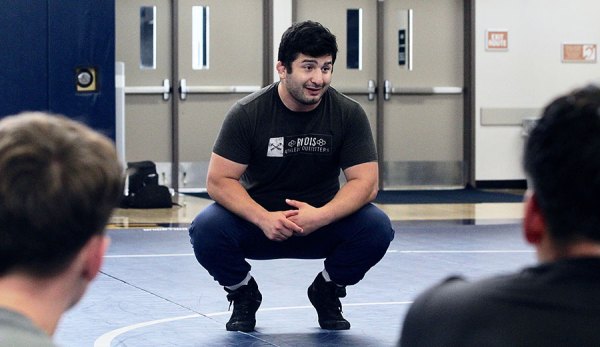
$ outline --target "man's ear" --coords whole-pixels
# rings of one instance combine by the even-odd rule
[[[276,65],[276,69],[280,78],[280,79],[284,79],[286,75],[286,69],[284,65],[281,61],[278,61]]]
[[[524,237],[530,244],[539,245],[547,234],[546,225],[542,212],[540,209],[537,197],[534,192],[528,192],[526,196],[524,207],[525,208],[523,225]]]
[[[83,270],[83,276],[89,281],[93,280],[96,276],[100,270],[102,265],[104,256],[107,250],[110,243],[110,239],[106,236],[102,235],[93,236],[84,247],[83,251],[85,264]]]

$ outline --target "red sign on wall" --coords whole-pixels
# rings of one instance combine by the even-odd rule
[[[495,51],[503,51],[508,50],[508,30],[487,30],[486,33],[486,50]]]
[[[597,59],[597,44],[562,44],[562,61],[565,62],[588,63],[595,63]]]

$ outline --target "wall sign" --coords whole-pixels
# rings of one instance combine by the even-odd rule
[[[597,44],[562,44],[561,51],[562,63],[596,63],[597,59]]]
[[[485,36],[485,46],[486,50],[491,51],[504,51],[508,50],[508,30],[487,30]]]

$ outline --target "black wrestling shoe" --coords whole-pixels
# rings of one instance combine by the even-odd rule
[[[227,298],[230,303],[229,309],[233,303],[233,312],[230,319],[226,324],[226,330],[231,331],[235,331],[250,332],[254,330],[256,322],[255,315],[262,301],[262,296],[255,281],[252,277],[248,283],[235,290],[225,289],[228,293]]]
[[[346,297],[346,292],[345,287],[339,287],[333,282],[326,282],[321,273],[319,273],[312,284],[308,288],[308,296],[310,301],[317,311],[319,324],[322,329],[333,330],[345,330],[350,329],[350,324],[342,315],[342,306],[339,297]]]

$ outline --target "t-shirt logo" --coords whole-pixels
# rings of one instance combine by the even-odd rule
[[[267,152],[267,156],[270,157],[283,157],[283,147],[284,137],[278,137],[274,138],[270,138]]]
[[[315,134],[304,134],[282,137],[270,138],[267,153],[267,157],[281,157],[299,154],[308,154],[327,155],[332,153],[331,135]]]

